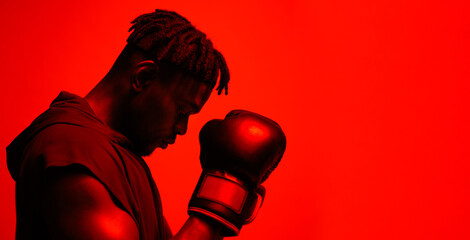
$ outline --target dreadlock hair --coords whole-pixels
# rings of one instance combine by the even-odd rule
[[[198,30],[185,18],[175,12],[157,9],[155,12],[141,15],[131,22],[133,25],[129,30],[131,33],[127,40],[128,44],[133,45],[151,55],[154,60],[171,64],[193,75],[198,79],[209,84],[214,87],[216,85],[220,70],[219,84],[217,89],[219,96],[224,89],[227,96],[228,92],[228,84],[230,77],[228,67],[224,58],[220,52],[213,48],[212,42],[206,38],[205,34]]]

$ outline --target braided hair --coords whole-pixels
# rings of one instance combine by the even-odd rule
[[[154,59],[160,62],[165,62],[173,65],[194,75],[198,79],[208,83],[212,86],[215,86],[220,72],[219,84],[217,89],[219,96],[224,89],[226,94],[228,94],[228,84],[230,77],[228,67],[224,58],[220,52],[213,48],[212,42],[207,38],[205,34],[197,29],[185,18],[175,12],[157,9],[155,12],[141,15],[131,22],[133,25],[129,30],[131,33],[127,40],[128,43],[137,47],[147,53],[151,54]]]

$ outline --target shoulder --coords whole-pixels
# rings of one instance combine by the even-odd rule
[[[93,130],[78,126],[62,124],[56,124],[45,129],[38,133],[32,140],[27,148],[22,169],[22,175],[25,176],[33,172],[35,173],[42,172],[40,176],[47,176],[50,169],[76,166],[85,169],[103,184],[126,206],[128,206],[126,199],[122,197],[127,195],[129,191],[126,187],[128,186],[126,175],[126,167],[123,163],[121,158],[111,142],[102,134]]]
[[[59,239],[138,239],[138,231],[135,223],[133,219],[126,211],[122,210],[103,184],[90,173],[87,169],[78,167],[66,167],[68,168],[51,169],[48,174],[44,185],[42,211],[51,235]]]
[[[75,163],[79,163],[84,164],[89,163],[98,164],[101,162],[108,164],[111,162],[115,164],[114,159],[118,157],[111,141],[104,135],[92,129],[84,127],[67,124],[56,124],[46,128],[38,133],[31,141],[28,145],[27,150],[27,157],[31,159],[42,159],[45,163],[46,167],[53,165],[63,166]]]
[[[96,202],[96,199],[89,198],[85,195],[72,195],[75,194],[89,194],[92,189],[104,189],[103,193],[113,197],[112,198],[132,219],[136,218],[132,196],[133,194],[132,187],[127,174],[128,168],[120,154],[116,150],[114,144],[104,135],[94,130],[78,126],[62,124],[56,124],[45,129],[38,133],[31,142],[28,147],[20,175],[22,176],[23,181],[30,185],[32,181],[40,180],[41,184],[45,179],[50,183],[51,176],[57,184],[50,186],[56,193],[69,194],[65,196],[61,195],[57,195],[54,199],[62,199],[64,196],[71,200],[76,199],[83,202],[84,198]],[[74,172],[69,172],[69,169],[81,169],[80,175]],[[100,192],[91,192],[93,197]]]
[[[109,140],[102,134],[93,129],[88,128],[80,126],[69,124],[55,124],[48,127],[39,132],[32,140],[30,145],[37,145],[40,147],[48,149],[50,147],[58,146],[75,147],[92,147],[94,148],[98,146],[109,145]]]

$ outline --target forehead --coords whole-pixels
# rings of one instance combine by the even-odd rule
[[[181,104],[189,105],[193,111],[199,112],[203,106],[210,96],[212,91],[213,87],[206,83],[198,80],[192,76],[187,74],[180,73],[175,76],[172,88],[176,101]]]

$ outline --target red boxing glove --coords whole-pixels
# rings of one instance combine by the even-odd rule
[[[253,220],[264,198],[265,190],[260,184],[265,181],[278,164],[281,159],[286,147],[286,138],[279,125],[275,122],[263,116],[252,112],[241,110],[233,110],[222,120],[212,120],[205,124],[201,131],[199,136],[201,148],[200,159],[203,171],[190,201],[188,214],[202,214],[210,217],[220,222],[226,227],[222,235],[233,236],[238,235],[243,224],[247,224]]]

